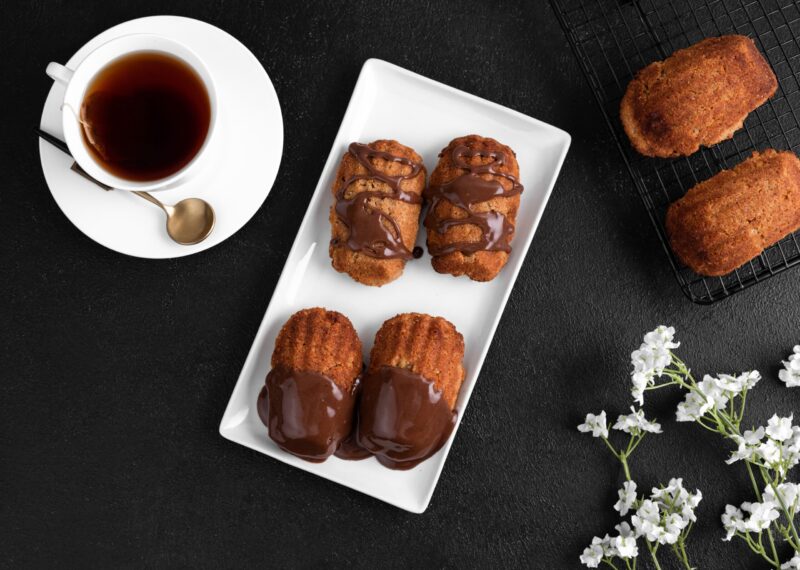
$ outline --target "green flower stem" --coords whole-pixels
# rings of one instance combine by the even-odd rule
[[[747,389],[745,389],[742,394],[740,405],[740,410],[738,416],[738,423],[741,423],[742,419],[743,419],[746,400],[747,394]]]
[[[673,380],[673,381],[662,383],[664,384],[659,384],[645,387],[645,391],[650,391],[666,387],[677,385],[679,384],[677,381]]]
[[[612,559],[608,558],[604,558],[602,561],[611,568],[615,570],[619,570],[615,564],[613,563]]]
[[[777,552],[772,532],[768,527],[767,532],[773,557],[771,558],[764,553],[764,558],[774,565],[777,570],[780,570],[780,561]]]
[[[777,568],[780,569],[779,559],[773,535],[771,528],[767,528],[767,534],[769,541],[772,554],[772,558],[768,557],[762,546],[762,556]],[[756,482],[756,481],[750,461],[744,461],[756,496],[759,502],[762,502],[762,495],[759,487]]]
[[[753,541],[749,533],[736,532],[736,536],[745,541],[750,549],[755,553],[762,557],[766,561],[768,562],[770,566],[774,567],[778,570],[780,570],[780,563],[778,559],[769,557],[765,551],[761,542],[761,533],[758,534],[759,542],[757,543]]]
[[[745,461],[745,463],[751,483],[753,487],[756,496],[758,500],[758,502],[762,502],[762,498],[760,489],[756,482],[754,474],[752,468],[750,461]]]
[[[649,541],[645,540],[646,543],[656,570],[661,570],[661,567],[659,563],[657,558],[656,553],[658,549],[658,544],[654,545]]]
[[[627,447],[625,451],[615,449],[613,445],[604,437],[600,437],[611,452],[621,463],[626,477],[626,481],[632,481],[632,479],[627,459],[639,443],[643,438],[644,434],[639,435],[632,435]]]
[[[626,477],[626,481],[632,481],[631,475],[627,461],[627,456],[624,454],[620,454],[618,457],[621,463]]]
[[[793,540],[789,541],[794,550],[796,551],[800,550],[800,538],[798,535],[794,522],[793,517],[790,513],[781,495],[778,490],[774,480],[769,479],[765,467],[760,467],[762,477],[772,489],[774,494],[777,499],[782,511],[788,522]]]
[[[675,555],[684,566],[687,570],[693,570],[693,568],[689,563],[684,544],[683,540],[679,540],[679,541],[672,545],[672,549]]]

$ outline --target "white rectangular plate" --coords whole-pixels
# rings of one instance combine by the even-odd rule
[[[289,316],[300,309],[318,306],[343,313],[350,318],[364,344],[367,357],[376,331],[385,320],[402,312],[421,312],[448,318],[464,336],[466,377],[457,402],[460,423],[500,318],[570,144],[570,137],[566,132],[519,113],[452,88],[380,60],[370,59],[364,64],[339,131],[295,241],[222,420],[219,430],[222,436],[294,466],[336,482],[412,512],[420,513],[426,510],[458,427],[440,452],[410,471],[395,471],[384,468],[373,458],[361,461],[345,461],[332,457],[322,464],[307,463],[281,450],[270,440],[256,413],[256,399],[268,372],[276,334]],[[428,255],[408,263],[404,273],[398,280],[379,288],[362,285],[332,269],[327,247],[330,239],[329,210],[333,200],[330,190],[338,164],[351,141],[367,143],[377,139],[395,139],[421,153],[429,172],[435,167],[439,151],[454,137],[474,133],[499,140],[516,151],[524,187],[509,261],[497,278],[486,284],[434,272]],[[416,244],[424,246],[426,231],[421,227]]]

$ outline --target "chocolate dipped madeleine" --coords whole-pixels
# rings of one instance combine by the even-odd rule
[[[657,61],[640,70],[629,84],[620,105],[620,116],[623,127],[633,147],[641,154],[654,157],[689,156],[703,146],[710,146],[732,137],[750,113],[769,99],[776,91],[778,84],[774,73],[752,39],[737,34],[705,39],[684,49],[679,50],[663,61]]]
[[[435,454],[448,439],[456,420],[455,404],[466,373],[462,363],[464,352],[464,340],[453,324],[443,318],[417,313],[399,314],[385,322],[377,332],[360,400],[357,439],[359,445],[376,456],[383,465],[393,469],[410,469]]]
[[[332,234],[329,250],[333,266],[337,271],[346,273],[355,280],[366,285],[380,286],[399,278],[407,261],[413,258],[426,175],[422,159],[414,150],[393,140],[378,140],[368,144],[352,143],[343,157],[332,187],[335,202],[330,211]]]
[[[431,176],[425,195],[430,204],[424,223],[427,230],[427,243],[433,267],[437,272],[456,276],[465,275],[476,281],[489,281],[496,277],[508,260],[523,186],[519,182],[519,165],[512,149],[493,139],[474,135],[455,138],[441,153],[439,161]]]
[[[363,368],[362,344],[349,319],[340,313],[312,307],[293,314],[281,329],[277,337],[271,361],[272,367],[258,400],[258,411],[263,423],[268,427],[270,438],[286,451],[308,461],[321,462],[334,453],[353,430],[353,417],[357,393],[360,386],[359,376]]]

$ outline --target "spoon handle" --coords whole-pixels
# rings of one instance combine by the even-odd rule
[[[166,206],[161,202],[149,193],[140,191],[131,191],[131,193],[136,195],[154,204],[163,210],[169,215],[169,213]]]
[[[62,141],[53,135],[37,127],[36,132],[39,137],[51,144],[69,156],[72,156],[67,145]],[[101,188],[107,191],[113,190],[113,188],[95,179],[81,168],[77,162],[73,162],[71,169],[79,175],[92,182]]]

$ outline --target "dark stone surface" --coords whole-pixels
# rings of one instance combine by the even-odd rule
[[[11,567],[175,567],[390,566],[573,568],[591,536],[613,530],[615,489],[622,475],[602,446],[574,430],[585,412],[605,408],[614,416],[628,407],[628,356],[644,332],[663,322],[678,327],[683,357],[700,373],[758,368],[766,377],[749,401],[752,422],[795,410],[800,392],[787,391],[776,379],[779,362],[800,339],[797,269],[712,307],[694,306],[681,295],[639,200],[559,26],[547,3],[469,2],[189,2],[141,0],[137,2],[5,2],[0,7],[0,51],[3,55],[0,218],[0,566]],[[362,62],[375,56],[559,126],[572,134],[574,142],[502,321],[429,510],[422,516],[409,514],[290,467],[222,439],[216,429],[324,163]],[[241,232],[209,252],[173,261],[142,261],[113,253],[87,239],[62,215],[45,187],[33,133],[50,83],[43,73],[48,60],[63,61],[91,37],[118,22],[162,12],[202,18],[232,33],[253,51],[271,74],[283,106],[287,138],[282,168],[267,203]],[[705,493],[690,546],[693,563],[703,568],[762,568],[742,543],[723,544],[719,516],[725,504],[751,498],[743,469],[723,464],[726,453],[718,440],[694,426],[674,423],[675,392],[654,397],[646,409],[662,421],[666,434],[645,440],[633,460],[634,475],[644,488],[678,475]]]

